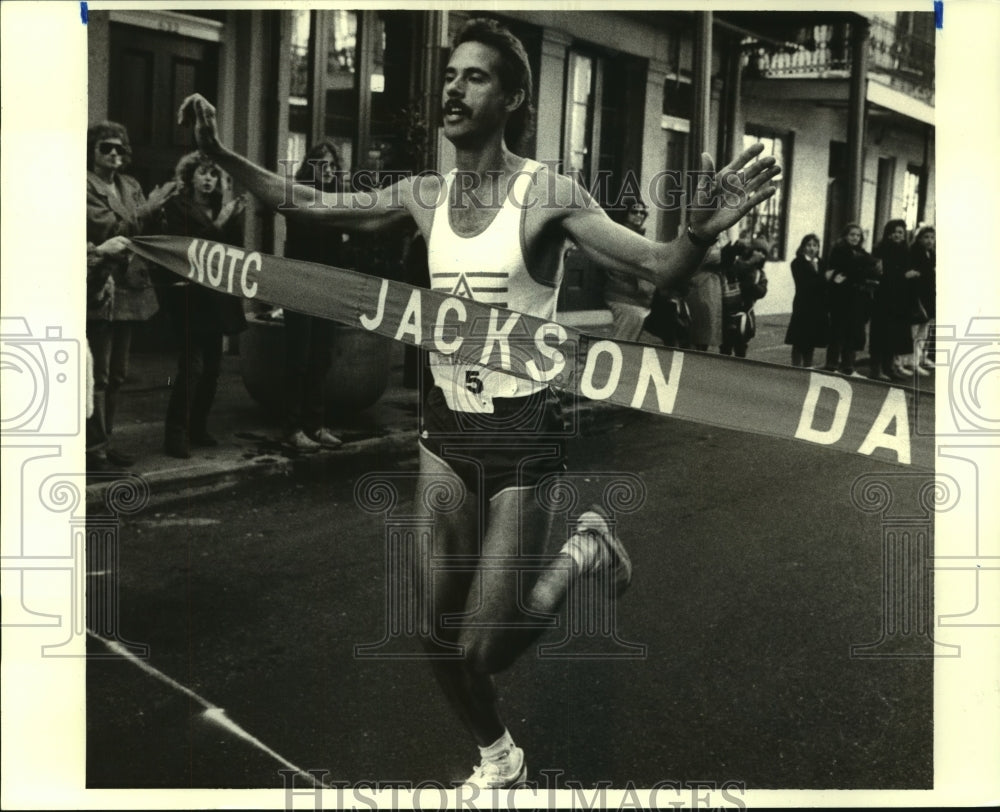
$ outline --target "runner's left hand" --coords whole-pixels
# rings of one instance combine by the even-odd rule
[[[724,168],[715,173],[713,160],[707,152],[702,154],[701,173],[695,198],[688,206],[688,222],[695,235],[707,240],[713,239],[734,225],[753,209],[775,194],[776,188],[772,181],[782,170],[773,157],[758,158],[764,147],[759,143],[750,147]]]

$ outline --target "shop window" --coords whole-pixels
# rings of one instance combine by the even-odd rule
[[[344,10],[313,12],[304,9],[289,11],[291,31],[289,50],[289,122],[286,158],[297,167],[311,144],[324,138],[330,138],[337,144],[344,170],[352,169],[357,116],[358,13]]]
[[[765,147],[760,157],[773,156],[782,168],[782,173],[775,179],[776,193],[770,198],[750,212],[740,224],[740,228],[747,228],[752,235],[765,237],[771,243],[771,261],[780,261],[785,259],[787,242],[787,191],[790,182],[792,153],[791,146],[791,133],[778,133],[748,125],[744,139],[744,149],[761,142]]]
[[[421,19],[421,12],[395,11],[352,11],[333,9],[319,11],[295,10],[288,12],[290,30],[289,47],[289,129],[286,158],[298,166],[310,145],[328,137],[337,145],[344,171],[368,170],[423,169],[411,164],[419,160],[414,144],[427,136],[419,131],[424,124],[413,112],[419,91],[417,86]]]

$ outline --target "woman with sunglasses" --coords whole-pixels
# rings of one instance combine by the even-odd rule
[[[101,471],[132,465],[134,458],[109,446],[119,393],[127,374],[133,322],[146,321],[159,307],[145,264],[135,262],[129,251],[101,257],[99,262],[87,264],[87,336],[94,363],[94,410],[86,425],[87,471]],[[146,198],[137,180],[123,173],[131,154],[127,131],[120,123],[104,121],[89,127],[87,136],[87,242],[99,246],[114,237],[127,237],[159,230],[159,219],[163,205],[175,192],[174,183],[155,188]]]
[[[171,283],[164,289],[164,302],[177,340],[178,364],[165,419],[165,453],[183,459],[191,457],[190,446],[209,447],[219,444],[207,429],[207,418],[215,397],[221,366],[224,335],[234,335],[247,327],[241,299],[212,290],[172,275]],[[179,193],[168,201],[164,210],[166,219],[165,234],[205,239],[236,245],[243,244],[243,216],[246,204],[245,196],[237,197],[224,206],[222,173],[216,164],[196,151],[182,157],[175,168],[175,179]]]

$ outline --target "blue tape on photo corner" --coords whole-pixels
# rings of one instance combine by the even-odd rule
[[[88,6],[87,2],[82,1],[80,4],[80,11],[82,23],[86,26],[88,23]]]
[[[935,0],[934,4],[935,26],[937,30],[943,30],[943,0]]]

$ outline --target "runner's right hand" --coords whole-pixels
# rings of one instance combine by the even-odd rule
[[[210,155],[218,153],[221,149],[216,122],[216,109],[200,94],[196,93],[185,98],[178,111],[178,123],[182,125],[187,124],[192,124],[197,145],[202,152]]]

